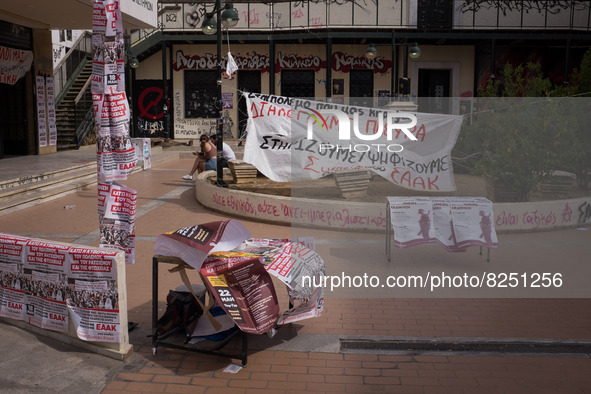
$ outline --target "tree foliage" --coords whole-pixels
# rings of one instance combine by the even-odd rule
[[[582,100],[568,97],[578,91],[587,89],[585,84],[572,84],[568,86],[554,86],[549,79],[543,76],[540,63],[529,63],[515,67],[509,64],[505,65],[499,78],[491,81],[478,92],[477,111],[470,122],[465,122],[453,156],[468,157],[465,163],[474,173],[486,175],[504,184],[517,193],[516,200],[527,200],[539,183],[558,169],[574,172],[580,180],[585,178],[587,169],[591,168],[591,134],[588,130],[591,99]],[[591,52],[587,53],[580,70],[576,71],[577,82],[586,77],[591,88]]]

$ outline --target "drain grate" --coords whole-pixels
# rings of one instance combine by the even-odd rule
[[[487,340],[483,341],[439,340],[382,340],[360,339],[342,339],[340,341],[341,351],[366,350],[393,351],[445,352],[480,352],[503,353],[559,353],[582,354],[591,354],[591,343],[560,342],[532,341],[525,342],[515,341],[503,341]]]

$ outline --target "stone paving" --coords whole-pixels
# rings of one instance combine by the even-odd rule
[[[484,353],[480,352],[446,353],[363,351],[340,351],[337,340],[342,337],[375,338],[455,338],[459,341],[473,338],[496,339],[542,340],[591,342],[591,299],[531,298],[401,298],[337,297],[328,293],[322,317],[297,322],[280,329],[277,338],[270,339],[265,335],[250,338],[248,365],[236,374],[222,372],[231,360],[160,347],[153,358],[151,343],[151,288],[153,244],[160,233],[191,225],[229,218],[221,214],[207,210],[195,200],[194,182],[185,182],[181,178],[192,164],[192,159],[178,159],[159,165],[151,170],[134,174],[124,183],[138,191],[136,264],[127,266],[128,319],[140,325],[129,334],[135,353],[111,371],[102,392],[233,393],[297,393],[345,392],[420,393],[507,393],[591,393],[591,360],[588,354],[572,354]],[[98,246],[98,220],[96,210],[96,188],[89,188],[51,202],[0,217],[0,231],[52,240]],[[591,232],[569,229],[554,232],[525,234],[503,234],[499,236],[501,249],[505,243],[532,259],[553,252],[565,260],[584,259],[591,247]],[[281,238],[291,236],[294,228],[242,220],[253,236],[261,238]],[[168,290],[181,284],[177,273],[163,272],[160,277],[159,296],[160,315],[165,307],[163,300]],[[404,251],[418,260],[446,254],[442,250],[415,247]],[[320,253],[327,260],[337,254],[338,244],[321,244]],[[383,241],[368,245],[383,252]],[[337,258],[326,266],[337,269],[341,261]],[[372,261],[359,261],[370,273]],[[321,231],[311,231],[316,238],[327,235]],[[531,248],[533,242],[549,245]],[[504,255],[500,252],[492,258],[502,259]],[[66,205],[75,205],[74,209],[64,210]]]

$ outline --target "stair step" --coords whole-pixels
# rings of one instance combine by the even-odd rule
[[[23,209],[56,199],[91,186],[96,184],[97,179],[96,170],[82,174],[74,178],[60,180],[56,182],[31,189],[23,188],[20,193],[9,199],[3,198],[0,203],[0,215],[5,215]]]
[[[90,162],[85,164],[62,170],[53,171],[37,175],[24,180],[22,178],[0,182],[0,216],[38,205],[90,187],[97,183],[96,163]],[[152,165],[179,158],[178,152],[162,152],[161,148],[152,152]],[[132,173],[143,171],[140,161]]]
[[[96,171],[96,164],[90,161],[89,162],[71,166],[67,168],[42,172],[35,176],[22,177],[1,181],[0,182],[0,196],[4,196],[7,190],[22,186],[29,186],[35,183],[51,180],[59,177],[66,176],[73,173],[77,173],[80,171],[87,171],[93,169]]]

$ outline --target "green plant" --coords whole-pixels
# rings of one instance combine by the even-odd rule
[[[522,201],[527,200],[540,181],[556,168],[558,161],[557,152],[548,146],[554,142],[554,134],[562,116],[553,107],[547,99],[553,87],[549,79],[542,76],[540,63],[529,63],[524,66],[513,67],[508,63],[503,69],[499,79],[493,80],[479,91],[478,110],[471,123],[462,128],[456,152],[462,151],[471,157],[467,164],[477,173],[489,176],[494,181],[502,184],[516,193],[514,199]]]

